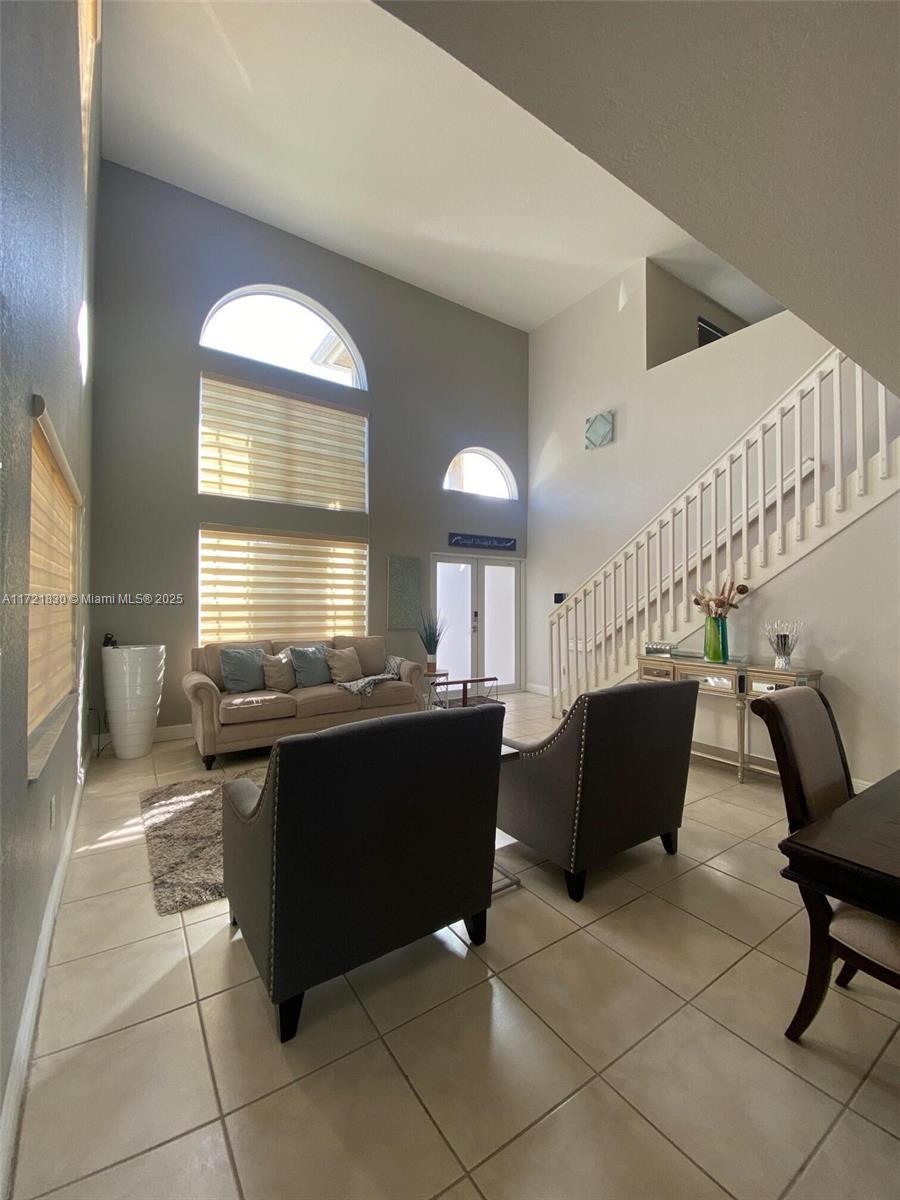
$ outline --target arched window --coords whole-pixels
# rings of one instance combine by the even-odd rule
[[[255,285],[230,292],[215,305],[206,318],[200,340],[202,346],[267,363],[361,389],[367,388],[363,361],[349,334],[331,314],[314,300],[289,289],[272,285]]]
[[[500,456],[489,450],[477,447],[470,447],[461,451],[455,456],[447,470],[443,485],[446,490],[456,490],[479,495],[507,499],[518,499],[516,483],[511,470]]]

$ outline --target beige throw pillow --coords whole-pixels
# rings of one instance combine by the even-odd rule
[[[296,678],[292,661],[288,651],[283,651],[277,655],[263,654],[263,670],[266,689],[285,693],[289,692],[297,686]]]
[[[326,648],[325,657],[333,679],[334,683],[348,683],[362,678],[362,671],[358,654],[355,648],[350,647],[346,649],[336,649]]]

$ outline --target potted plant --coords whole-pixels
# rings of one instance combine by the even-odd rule
[[[739,607],[738,598],[748,594],[749,588],[744,584],[735,585],[733,581],[726,580],[721,592],[715,594],[704,589],[693,594],[693,604],[702,609],[705,615],[704,657],[707,661],[726,664],[729,660],[727,629],[727,616],[730,611]]]
[[[434,673],[437,668],[437,653],[439,645],[448,627],[448,620],[436,610],[421,610],[418,630],[419,636],[426,653],[427,664],[426,669],[429,673]]]

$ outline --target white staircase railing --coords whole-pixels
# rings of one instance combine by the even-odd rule
[[[682,641],[701,626],[703,614],[690,603],[693,591],[704,586],[718,588],[726,579],[751,580],[758,587],[899,489],[897,450],[900,417],[896,397],[833,347],[741,436],[549,614],[550,689],[554,716],[570,705],[579,692],[617,683],[636,671],[636,657],[647,640]]]

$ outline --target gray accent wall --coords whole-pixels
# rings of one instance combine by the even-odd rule
[[[0,423],[0,590],[3,594],[28,592],[32,412],[31,393],[41,393],[84,497],[89,495],[90,385],[82,387],[76,327],[82,300],[89,295],[92,217],[96,159],[86,194],[83,171],[76,3],[8,1],[0,4],[0,40],[2,44],[2,260],[2,419]],[[76,793],[84,697],[83,678],[79,678],[79,698],[38,780],[27,783],[27,609],[0,604],[0,845],[2,849],[2,937],[0,941],[0,1079],[5,1090],[40,931]],[[79,615],[79,651],[84,649],[85,620]],[[55,820],[51,827],[51,802],[55,797]]]
[[[369,629],[386,630],[388,555],[418,555],[422,561],[422,603],[428,603],[430,553],[446,550],[449,531],[515,536],[524,557],[526,536],[528,335],[275,228],[147,176],[104,161],[101,172],[97,257],[97,364],[94,397],[94,480],[92,584],[95,593],[185,593],[182,607],[94,607],[90,664],[92,704],[103,708],[98,646],[108,630],[122,643],[163,642],[167,648],[167,672],[159,725],[179,725],[190,719],[181,684],[197,634],[198,528],[204,523],[312,533],[370,534]],[[199,378],[205,370],[370,412],[370,515],[364,516],[197,494]],[[309,295],[335,314],[362,353],[369,382],[366,393],[198,346],[205,315],[222,295],[251,284],[278,284]],[[454,454],[468,445],[489,447],[506,459],[518,482],[519,500],[502,501],[443,491],[442,478]],[[414,632],[388,635],[390,651],[425,658]]]

